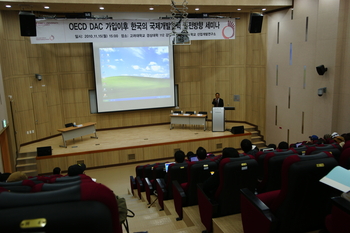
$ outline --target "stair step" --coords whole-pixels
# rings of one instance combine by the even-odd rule
[[[36,166],[38,164],[34,163],[25,163],[27,164],[22,164],[16,165],[17,168],[22,167],[32,166]]]
[[[23,170],[25,171],[20,171],[27,174],[28,173],[37,173],[37,170]]]
[[[21,161],[25,160],[36,159],[36,156],[32,156],[28,157],[21,157],[17,158],[17,161]]]

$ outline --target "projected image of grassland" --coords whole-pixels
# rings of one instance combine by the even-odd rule
[[[108,99],[113,99],[134,98],[152,96],[160,96],[169,95],[170,79],[156,78],[145,77],[133,76],[114,76],[112,77],[108,77],[103,79],[103,85],[105,97],[104,97],[108,102]]]

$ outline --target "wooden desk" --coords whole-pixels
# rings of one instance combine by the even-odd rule
[[[64,144],[59,146],[67,148],[66,143],[67,140],[73,139],[77,137],[79,137],[90,134],[95,134],[95,136],[91,136],[91,138],[97,138],[95,126],[96,122],[89,122],[77,126],[75,127],[70,127],[59,129],[57,130],[60,132],[61,132]]]
[[[197,114],[189,115],[191,114],[170,114],[170,129],[174,128],[173,126],[174,124],[191,125],[203,125],[204,127],[204,132],[206,129],[206,119],[207,115]]]

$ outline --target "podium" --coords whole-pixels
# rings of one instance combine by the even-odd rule
[[[215,132],[221,132],[225,131],[225,110],[235,110],[235,107],[213,107],[212,112],[212,131]]]

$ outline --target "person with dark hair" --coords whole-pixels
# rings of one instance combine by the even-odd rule
[[[243,139],[241,142],[241,148],[245,154],[249,154],[250,155],[255,156],[255,155],[259,150],[255,145],[253,148],[252,142],[248,139]]]
[[[68,176],[77,176],[81,174],[84,174],[84,172],[86,169],[86,165],[83,163],[79,164],[77,164],[71,165],[68,169]]]
[[[61,174],[61,170],[60,167],[55,167],[53,170],[53,175],[60,175]]]
[[[191,151],[189,151],[186,155],[188,161],[192,161],[191,160],[192,157],[196,157],[196,155]]]
[[[216,92],[215,97],[212,102],[214,108],[215,107],[224,107],[224,103],[223,99],[220,98],[220,94],[218,92],[217,94]]]
[[[216,172],[208,178],[203,184],[203,190],[209,198],[213,198],[216,191],[220,184],[220,176],[219,172]],[[235,148],[229,147],[227,147],[223,149],[223,150],[221,159],[218,162],[219,165],[220,163],[220,161],[226,158],[235,158],[239,157],[239,153]]]
[[[199,161],[204,160],[207,158],[207,153],[206,149],[202,147],[198,147],[197,152],[196,150],[196,155]]]
[[[175,161],[177,163],[183,163],[185,160],[185,153],[181,150],[177,150],[179,151],[176,151],[174,155]]]
[[[278,149],[283,149],[281,150],[285,149],[289,149],[289,146],[287,142],[283,141],[281,141],[278,145]]]
[[[277,148],[276,144],[270,144],[266,146],[268,147],[266,148],[273,148],[275,151]]]

